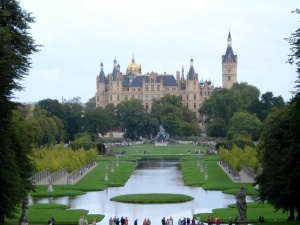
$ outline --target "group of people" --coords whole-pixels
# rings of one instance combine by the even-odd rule
[[[48,223],[50,225],[55,225],[55,220],[54,216],[53,216],[49,218]]]
[[[114,218],[110,217],[109,221],[109,225],[128,225],[128,219],[126,216],[125,219],[122,215],[121,219],[115,216]]]
[[[79,225],[88,225],[89,224],[87,219],[86,218],[82,216],[83,217],[80,217],[78,224]],[[92,222],[92,225],[96,225],[96,220],[95,218]]]
[[[211,225],[215,223],[216,225],[220,225],[221,224],[221,220],[218,216],[214,219],[212,215],[210,215],[209,217],[208,215],[207,224],[210,225]],[[230,216],[228,223],[229,224],[231,225],[232,223],[231,218]]]
[[[265,221],[264,222],[264,217],[260,215],[258,221],[260,223],[264,223]],[[275,219],[275,223],[277,220],[278,219]]]
[[[177,223],[177,225],[204,225],[202,221],[201,223],[200,217],[196,218],[189,219],[191,218],[188,217],[184,217],[182,220],[180,217]],[[161,221],[162,225],[175,225],[174,222],[173,218],[171,217],[166,219],[164,216]]]

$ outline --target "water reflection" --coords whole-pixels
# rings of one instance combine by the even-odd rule
[[[137,217],[140,225],[145,218],[150,218],[153,224],[159,224],[163,216],[167,218],[172,216],[176,225],[179,218],[188,217],[192,218],[192,215],[196,213],[209,212],[213,209],[226,207],[230,204],[235,203],[235,196],[221,193],[221,191],[206,191],[199,187],[184,187],[179,161],[162,160],[146,160],[140,161],[138,166],[124,187],[119,187],[109,188],[104,191],[98,192],[89,192],[83,195],[68,197],[53,198],[33,199],[34,203],[56,203],[68,205],[73,209],[87,209],[92,214],[103,214],[107,216],[98,225],[104,225],[108,224],[108,219],[115,216],[120,217],[128,217],[129,224],[133,224],[133,222]],[[111,198],[119,195],[130,194],[134,193],[173,193],[184,194],[194,197],[193,201],[175,204],[149,204],[151,205],[137,204],[119,203],[110,201]],[[248,196],[247,201],[252,201]],[[237,215],[232,215],[233,218]]]

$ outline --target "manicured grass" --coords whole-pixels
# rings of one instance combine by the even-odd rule
[[[104,217],[104,215],[96,214],[88,214],[88,210],[79,209],[75,210],[65,210],[69,208],[69,207],[59,204],[36,204],[32,206],[29,206],[28,211],[27,217],[29,220],[29,224],[47,224],[48,219],[52,216],[54,216],[56,220],[56,225],[63,224],[77,225],[80,217],[83,216],[91,223],[94,218],[97,222],[101,221]],[[6,224],[17,224],[17,222],[14,218],[14,220],[6,220],[9,222]]]
[[[206,190],[221,190],[225,193],[236,194],[238,190],[242,187],[247,188],[247,195],[254,195],[258,192],[252,187],[252,183],[242,183],[238,182],[236,183],[231,180],[218,165],[219,160],[220,160],[219,156],[199,156],[205,171],[206,164],[207,166],[207,173],[209,179],[205,180],[205,172],[200,172],[200,168],[198,165],[198,161],[190,161],[181,163],[181,168],[184,178],[184,184],[187,186],[202,186]]]
[[[91,171],[75,184],[63,185],[52,185],[54,192],[47,192],[47,185],[36,185],[36,191],[31,193],[31,197],[51,197],[70,196],[84,194],[88,191],[100,191],[104,190],[108,187],[119,187],[124,186],[126,182],[129,178],[136,167],[137,164],[132,162],[119,162],[119,167],[114,166],[114,173],[112,173],[110,169],[111,167],[111,161],[105,162],[98,162],[98,165]],[[105,174],[105,168],[108,164],[108,176],[109,180],[107,181],[104,180]]]
[[[175,154],[181,155],[189,154],[187,153],[189,150],[190,154],[194,154],[195,149],[196,150],[201,150],[202,152],[210,148],[206,146],[197,146],[190,144],[169,144],[166,146],[156,146],[153,144],[136,144],[129,147],[119,147],[113,148],[113,152],[116,152],[121,153],[122,151],[126,151],[126,154],[133,155],[145,155],[146,150],[146,154],[150,155],[157,154],[163,155],[170,154],[177,155]]]
[[[174,203],[178,203],[187,202],[193,200],[194,198],[190,196],[180,194],[154,193],[156,194],[151,193],[149,194],[134,194],[117,196],[110,199],[112,201],[130,203],[149,204],[153,204]]]
[[[273,207],[267,204],[260,204],[257,202],[249,202],[251,203],[247,203],[247,218],[249,223],[254,224],[259,224],[258,221],[259,215],[264,216],[265,220],[265,224],[274,224],[274,223],[274,219],[276,218],[279,220],[275,224],[286,224],[299,224],[300,222],[287,222],[287,217],[289,216],[281,211],[275,212]],[[203,221],[207,221],[208,216],[213,215],[214,217],[219,216],[221,220],[222,223],[227,223],[230,216],[231,218],[232,216],[233,223],[238,213],[238,212],[236,204],[229,205],[229,208],[215,209],[214,209],[212,213],[205,213],[195,214],[194,217],[198,217],[199,216]]]

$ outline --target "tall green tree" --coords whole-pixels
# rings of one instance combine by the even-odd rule
[[[248,108],[248,112],[253,113],[251,114],[256,114],[258,118],[262,121],[266,120],[265,119],[272,110],[272,109],[280,107],[283,107],[285,104],[283,99],[281,96],[275,97],[272,92],[267,92],[263,94],[262,93],[261,100],[257,99],[253,101],[252,102]]]
[[[110,129],[109,118],[109,114],[101,107],[97,108],[94,108],[89,111],[85,114],[85,130],[90,133],[96,134],[97,136],[100,132],[101,135],[105,135],[109,130]]]
[[[246,112],[238,112],[234,114],[234,116],[230,119],[229,132],[239,133],[246,132],[252,137],[253,140],[258,140],[262,125],[261,121],[259,120],[255,114],[250,114]]]
[[[117,110],[117,121],[118,119],[120,125],[125,129],[125,137],[134,140],[138,139],[144,132],[144,122],[145,114],[148,114],[147,113],[144,108],[141,101],[137,99],[132,99],[127,101],[123,101],[116,106]]]
[[[20,83],[29,72],[30,66],[30,55],[38,50],[38,45],[36,45],[34,40],[29,34],[29,24],[34,22],[34,18],[27,12],[21,8],[18,1],[14,0],[4,0],[0,2],[0,75],[1,79],[0,86],[0,134],[0,191],[1,195],[0,202],[0,223],[4,223],[5,218],[12,218],[17,210],[20,204],[25,198],[32,187],[29,177],[32,171],[30,162],[27,156],[30,152],[30,146],[28,146],[29,137],[27,137],[30,129],[21,123],[15,123],[15,119],[11,111],[17,106],[12,100],[14,91],[19,91],[23,89]]]
[[[300,28],[298,28],[292,35],[291,37],[286,39],[291,46],[291,53],[289,56],[288,62],[292,64],[296,64],[297,70],[296,89],[294,92],[294,96],[290,102],[285,107],[279,108],[269,114],[264,123],[263,129],[260,137],[259,146],[259,155],[263,169],[261,173],[257,176],[255,185],[259,185],[259,201],[267,201],[274,206],[277,211],[281,209],[289,213],[291,221],[295,219],[295,210],[298,214],[297,216],[299,219],[300,203],[300,195],[299,191],[300,181],[300,125],[300,113],[300,59]],[[295,12],[299,15],[300,11],[298,8]]]
[[[210,123],[207,129],[206,134],[210,137],[226,137],[227,131],[227,129],[224,120],[218,117],[217,117]]]
[[[234,83],[231,89],[232,91],[236,90],[240,92],[243,100],[243,109],[246,109],[253,101],[258,99],[260,95],[260,92],[258,88],[245,82],[240,82],[242,83]]]
[[[225,121],[226,126],[228,126],[230,118],[232,117],[234,113],[243,109],[243,102],[242,95],[240,91],[235,89],[234,90],[228,89],[220,89],[214,91],[209,99],[205,101],[201,108],[199,109],[199,113],[203,114],[207,116],[209,120],[215,118],[215,117],[219,117]]]

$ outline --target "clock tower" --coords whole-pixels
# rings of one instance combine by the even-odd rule
[[[222,55],[222,87],[230,89],[232,87],[233,83],[236,83],[237,81],[237,55],[234,55],[232,47],[232,41],[230,32],[229,32],[227,40],[227,47],[225,55]]]

